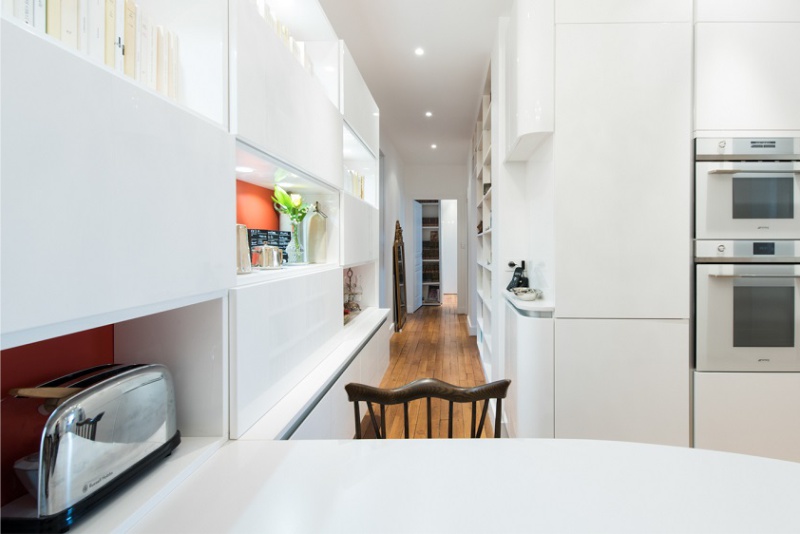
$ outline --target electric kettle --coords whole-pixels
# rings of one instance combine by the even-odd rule
[[[258,269],[280,269],[283,261],[283,252],[279,247],[267,245],[260,245],[258,246],[252,247],[252,266]]]

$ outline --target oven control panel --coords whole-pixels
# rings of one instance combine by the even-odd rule
[[[743,240],[695,240],[695,260],[699,263],[717,263],[721,262],[730,263],[740,262],[763,263],[796,263],[800,261],[800,240],[773,240],[769,241]]]

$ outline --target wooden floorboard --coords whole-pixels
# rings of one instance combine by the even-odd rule
[[[471,387],[485,383],[475,338],[469,336],[465,315],[456,314],[457,304],[456,295],[444,295],[443,306],[424,306],[409,316],[402,331],[393,335],[390,342],[390,361],[388,369],[381,383],[381,387],[394,388],[420,378],[433,377],[463,387]],[[427,438],[427,402],[423,399],[409,404],[409,422],[411,438]],[[447,402],[435,399],[431,403],[433,438],[447,438],[450,411]],[[455,438],[468,438],[471,425],[471,404],[458,404],[454,405],[453,432]],[[403,405],[387,408],[386,414],[388,438],[404,438]],[[486,417],[483,437],[492,435],[491,412]]]

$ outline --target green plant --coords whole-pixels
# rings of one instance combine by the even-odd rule
[[[274,189],[274,194],[272,199],[275,204],[275,208],[282,213],[288,215],[293,225],[299,225],[304,219],[311,207],[309,204],[303,202],[302,196],[298,194],[292,194],[288,193],[282,188],[276,185]]]

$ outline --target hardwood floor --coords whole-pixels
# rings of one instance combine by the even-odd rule
[[[390,364],[380,386],[386,388],[394,388],[420,378],[433,377],[458,386],[469,387],[486,383],[475,339],[469,336],[465,315],[457,315],[456,310],[456,295],[444,295],[443,306],[423,306],[413,314],[409,314],[404,330],[393,335],[390,344]],[[411,438],[427,438],[426,400],[422,399],[409,404],[409,425]],[[434,438],[447,437],[448,425],[448,403],[434,398],[432,402],[432,433]],[[453,422],[453,437],[469,438],[472,405],[456,403],[454,407]],[[388,408],[386,413],[388,438],[403,438],[403,406],[399,405]],[[491,410],[486,418],[483,436],[492,436]],[[482,406],[482,402],[479,406],[478,417]]]

